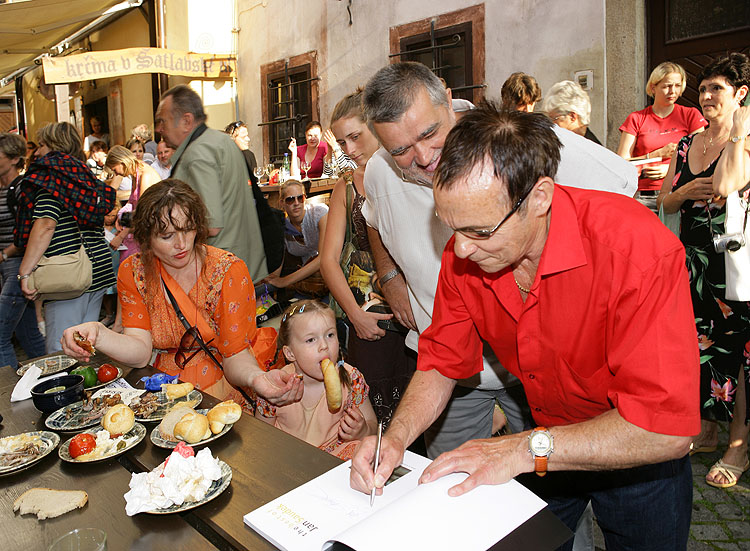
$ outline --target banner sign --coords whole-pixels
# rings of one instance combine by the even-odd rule
[[[45,81],[50,84],[65,83],[145,73],[159,73],[192,77],[196,79],[205,78],[211,79],[220,78],[230,78],[235,72],[237,60],[233,57],[218,57],[212,54],[199,54],[159,48],[131,48],[122,50],[96,51],[62,57],[43,57],[43,64]]]

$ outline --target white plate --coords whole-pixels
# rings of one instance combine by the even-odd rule
[[[106,407],[101,409],[95,417],[89,419],[89,412],[83,409],[85,401],[81,400],[68,405],[51,413],[45,421],[45,426],[50,429],[58,431],[79,431],[99,424],[107,409]],[[116,390],[112,390],[111,394],[117,394]]]
[[[158,447],[168,449],[174,449],[180,441],[174,442],[163,438],[157,425],[150,434],[150,439],[153,444]],[[190,444],[190,446],[195,447],[201,446],[217,439],[226,434],[232,428],[233,424],[226,424],[220,433],[214,434],[208,438],[194,444]],[[195,411],[205,415],[211,410],[207,409],[200,409]]]
[[[30,458],[19,464],[8,467],[0,467],[0,476],[6,475],[18,472],[28,468],[34,465],[54,450],[60,442],[60,438],[57,434],[47,431],[31,431],[20,435],[4,437],[0,441],[1,442],[22,436],[26,436],[30,438],[36,437],[40,437],[42,450],[39,455]]]
[[[42,358],[23,364],[17,371],[17,375],[22,376],[30,367],[35,366],[39,367],[41,370],[41,376],[45,376],[57,373],[68,369],[77,363],[77,360],[63,354]]]
[[[148,514],[169,514],[183,512],[200,506],[216,498],[228,487],[232,477],[232,470],[227,464],[220,460],[219,463],[221,470],[221,478],[213,482],[203,499],[199,501],[191,502],[186,502],[181,505],[174,505],[168,508],[156,509],[144,512]]]
[[[72,463],[92,463],[116,457],[124,453],[142,441],[146,433],[146,428],[141,424],[136,422],[133,427],[128,433],[124,435],[124,440],[125,446],[120,449],[116,447],[104,456],[86,460],[80,460],[72,458],[69,451],[70,443],[72,438],[63,443],[58,450],[59,457],[64,461]],[[83,432],[96,437],[96,433],[104,428],[100,426]]]

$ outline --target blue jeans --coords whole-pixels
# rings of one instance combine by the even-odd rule
[[[76,298],[64,300],[49,301],[45,303],[46,341],[48,353],[56,352],[62,350],[60,340],[65,329],[86,322],[99,320],[100,311],[105,289],[87,292]]]
[[[680,459],[628,469],[602,472],[572,471],[549,472],[544,478],[532,473],[519,476],[518,480],[547,502],[552,512],[574,532],[579,519],[590,499],[597,522],[603,533],[607,551],[684,551],[687,545],[692,507],[692,473],[689,456]],[[566,551],[572,549],[573,539],[559,549]]]
[[[39,330],[33,302],[29,301],[23,296],[17,277],[22,257],[13,257],[0,263],[0,277],[2,277],[2,289],[0,295],[0,366],[9,365],[15,369],[18,363],[11,338],[15,334],[28,357],[32,358],[46,354],[44,339]]]

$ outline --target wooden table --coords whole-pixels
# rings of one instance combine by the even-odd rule
[[[244,524],[242,517],[249,512],[336,466],[340,460],[248,415],[244,415],[227,434],[209,445],[212,454],[227,463],[233,470],[231,485],[222,495],[196,509],[177,515],[126,515],[123,495],[127,492],[131,471],[152,470],[169,455],[169,451],[153,445],[148,438],[156,423],[146,423],[148,434],[141,443],[120,457],[97,464],[75,465],[62,462],[55,451],[28,470],[0,479],[0,483],[7,489],[0,499],[0,530],[11,536],[9,549],[44,549],[59,536],[75,528],[91,526],[103,528],[108,534],[108,550],[131,549],[236,549],[273,550],[272,545]],[[12,511],[12,501],[29,487],[50,487],[58,489],[83,489],[89,493],[89,505],[54,519],[37,521],[35,516],[20,517]],[[551,513],[546,508],[491,548],[496,551],[524,548],[537,550],[554,549],[570,538],[571,532]],[[37,411],[30,400],[10,404],[10,394],[18,378],[10,368],[2,368],[0,372],[0,413],[4,418],[0,431],[0,437],[33,430],[44,430],[44,416]],[[126,372],[125,379],[136,388],[144,388],[140,378],[154,372],[152,368],[132,369],[120,365]],[[212,406],[218,401],[205,393],[201,408]],[[89,364],[98,365],[108,359],[97,356]],[[62,443],[73,433],[60,433]]]
[[[301,182],[305,185],[306,195],[310,197],[332,192],[337,180],[333,179],[318,179]],[[281,186],[278,184],[269,184],[267,185],[259,185],[260,189],[266,197],[270,206],[274,208],[281,209],[279,201],[279,191]]]

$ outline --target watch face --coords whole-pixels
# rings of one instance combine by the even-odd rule
[[[548,455],[551,450],[551,438],[547,433],[543,432],[538,432],[533,434],[530,440],[530,448],[532,452],[536,455]]]

